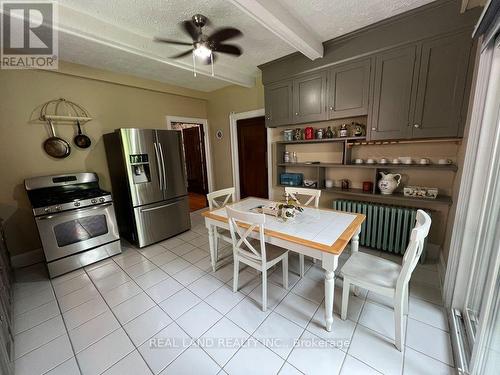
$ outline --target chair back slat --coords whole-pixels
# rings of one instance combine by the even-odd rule
[[[235,201],[235,188],[233,187],[228,188],[209,193],[207,194],[207,198],[210,210],[223,207],[229,203]]]
[[[403,259],[402,268],[399,277],[398,277],[396,289],[401,290],[407,285],[424,249],[424,242],[429,232],[432,220],[428,214],[422,210],[417,210],[416,224],[411,233],[410,237],[410,241],[405,252]]]
[[[231,236],[233,244],[233,252],[237,252],[239,256],[249,258],[255,261],[264,263],[266,258],[264,232],[265,215],[261,214],[239,211],[227,206],[226,209]],[[255,232],[259,233],[258,243],[259,241],[259,246],[257,249],[249,240]],[[243,223],[248,225],[248,228],[243,227],[237,223]]]
[[[319,201],[321,194],[321,190],[296,187],[285,187],[285,193],[289,195],[293,199],[297,201],[300,204],[304,206],[308,206],[314,201],[313,207],[318,208],[319,206]],[[306,197],[305,203],[300,202],[297,196],[302,196]]]

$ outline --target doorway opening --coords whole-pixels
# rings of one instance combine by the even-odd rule
[[[268,142],[267,135],[267,129],[265,125],[265,116],[257,117],[236,120],[237,145],[238,151],[239,188],[240,200],[250,196],[263,198],[267,199],[269,195],[268,184],[267,147]]]
[[[185,157],[185,163],[188,189],[190,211],[193,212],[208,206],[206,195],[209,191],[209,184],[208,180],[205,144],[205,131],[202,124],[195,123],[177,122],[170,122],[171,130],[177,130],[182,132],[183,145]]]

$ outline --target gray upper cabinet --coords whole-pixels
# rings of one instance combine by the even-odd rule
[[[410,46],[378,55],[375,61],[375,72],[374,93],[371,126],[367,129],[369,133],[369,138],[373,140],[388,139],[396,139],[405,138],[409,135],[410,115],[412,104],[412,92],[414,71],[416,52],[416,46]]]
[[[447,137],[453,137],[460,136],[461,115],[464,99],[469,56],[472,43],[469,32],[423,43],[416,101],[411,134],[412,138]]]
[[[334,68],[329,71],[328,86],[329,100],[328,109],[328,118],[333,119],[367,115],[368,111],[370,72],[371,62],[369,58],[364,60],[342,65]]]
[[[293,87],[292,81],[286,81],[265,86],[265,95],[266,127],[273,127],[290,124],[293,122],[292,111],[292,85]]]
[[[326,101],[326,83],[327,71],[323,71],[317,73],[305,75],[299,78],[294,79],[293,84],[293,123],[300,123],[327,120]]]

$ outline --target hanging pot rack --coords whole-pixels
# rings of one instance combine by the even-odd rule
[[[39,119],[41,121],[57,123],[68,123],[75,124],[78,122],[82,124],[92,120],[92,118],[87,110],[81,106],[73,102],[62,98],[51,100],[43,104],[40,110]]]

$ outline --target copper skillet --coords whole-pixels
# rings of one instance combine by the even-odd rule
[[[56,136],[53,124],[51,120],[47,120],[50,127],[51,135],[49,138],[44,141],[43,146],[44,149],[47,154],[55,158],[59,158],[60,159],[65,158],[71,154],[71,148],[68,142],[63,139]]]

